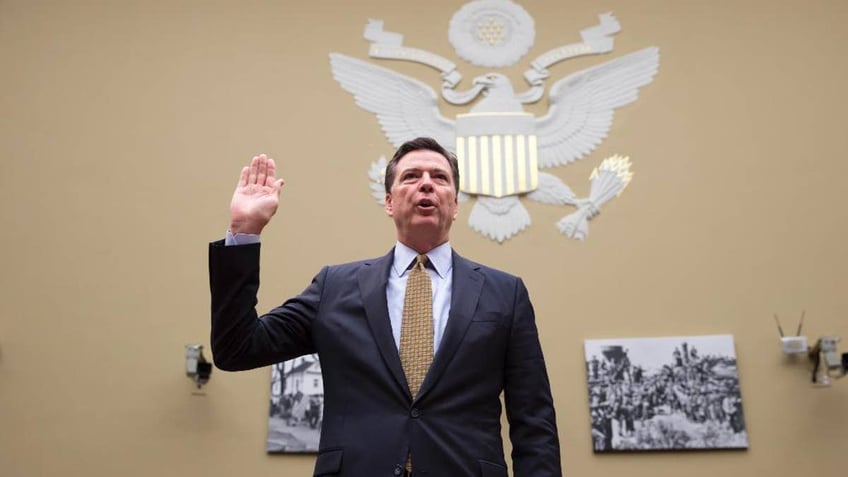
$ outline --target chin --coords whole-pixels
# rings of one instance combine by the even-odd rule
[[[419,236],[423,236],[446,235],[446,231],[445,224],[435,218],[430,218],[429,220],[425,219],[414,220],[406,224],[405,230],[407,231],[407,235]]]
[[[435,217],[423,217],[412,221],[410,224],[410,230],[418,232],[433,232],[443,229],[443,224]]]

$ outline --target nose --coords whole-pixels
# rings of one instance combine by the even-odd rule
[[[433,191],[433,183],[432,178],[429,173],[426,172],[422,174],[421,179],[419,183],[419,190],[424,191]]]

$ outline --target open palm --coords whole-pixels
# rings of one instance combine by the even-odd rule
[[[231,219],[230,230],[234,233],[248,233],[259,234],[278,208],[280,190],[284,184],[284,180],[276,178],[276,167],[273,159],[268,158],[264,153],[252,158],[250,166],[243,167],[239,181],[231,201]]]

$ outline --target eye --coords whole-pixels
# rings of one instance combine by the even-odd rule
[[[402,180],[407,180],[415,178],[415,174],[412,172],[406,172],[402,174]]]

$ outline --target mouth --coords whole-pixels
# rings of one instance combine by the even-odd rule
[[[417,207],[421,209],[428,210],[432,209],[436,206],[435,205],[430,199],[420,199],[416,204]]]

